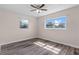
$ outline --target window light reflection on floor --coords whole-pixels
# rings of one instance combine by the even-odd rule
[[[33,43],[39,46],[52,52],[56,54],[57,54],[62,50],[53,46],[51,46],[42,42],[38,41]]]

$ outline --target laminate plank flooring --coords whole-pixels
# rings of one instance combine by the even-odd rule
[[[53,42],[47,40],[41,39],[35,38],[37,39],[32,39],[19,42],[12,43],[10,44],[4,45],[1,47],[1,51],[0,55],[79,55],[79,49],[77,48],[75,48],[65,45]]]

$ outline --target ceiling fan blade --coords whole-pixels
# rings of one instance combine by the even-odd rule
[[[32,11],[36,11],[36,9],[32,9],[34,10],[29,10]]]
[[[44,4],[43,4],[38,8],[41,8],[46,5]]]
[[[29,5],[33,7],[33,8],[37,8],[37,7],[33,5]]]
[[[47,9],[40,9],[43,11],[47,11]]]

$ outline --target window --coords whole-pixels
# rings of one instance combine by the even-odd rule
[[[28,28],[28,20],[21,20],[20,23],[20,28]]]
[[[67,17],[68,16],[60,16],[62,17],[54,18],[47,18],[45,22],[45,29],[66,29]]]

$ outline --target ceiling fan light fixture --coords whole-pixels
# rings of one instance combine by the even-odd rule
[[[36,11],[37,13],[41,13],[42,11],[38,9]]]

